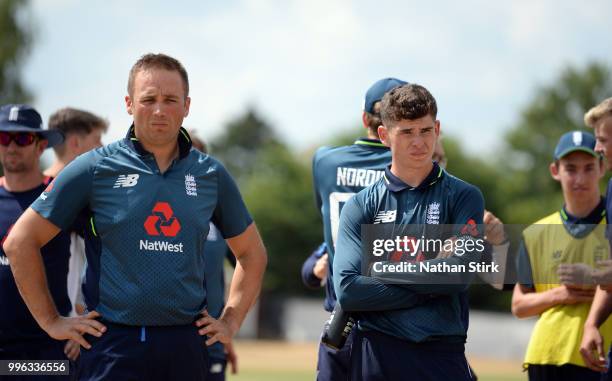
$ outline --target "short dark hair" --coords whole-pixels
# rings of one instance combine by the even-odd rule
[[[48,126],[49,130],[58,130],[62,132],[66,138],[75,134],[87,135],[96,129],[101,129],[105,132],[108,128],[108,121],[90,112],[84,110],[67,107],[58,110],[49,117]],[[63,143],[53,147],[56,153],[60,156],[64,154],[65,148],[65,143]]]
[[[133,91],[134,82],[136,75],[139,71],[150,69],[163,69],[178,72],[183,82],[185,93],[185,99],[189,94],[189,86],[188,75],[185,68],[177,59],[161,53],[158,54],[148,53],[139,58],[130,70],[127,87],[128,94],[132,95]]]
[[[436,100],[426,88],[417,84],[406,84],[395,88],[385,94],[381,102],[381,117],[383,124],[387,127],[392,127],[392,125],[402,120],[414,120],[429,115],[435,120],[437,115],[437,107]]]
[[[382,125],[381,115],[380,117],[381,102],[379,101],[373,105],[373,113],[370,113],[364,110],[365,116],[365,122],[368,129],[372,131],[375,135],[379,135],[377,131],[379,126]]]

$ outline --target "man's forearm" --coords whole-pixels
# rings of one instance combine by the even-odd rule
[[[316,265],[317,258],[312,254],[304,263],[301,270],[301,275],[303,284],[307,287],[315,289],[321,287],[322,282],[314,273],[314,269]]]
[[[437,294],[455,294],[467,290],[467,289],[477,274],[471,271],[470,264],[478,262],[482,256],[477,251],[460,256],[454,255],[448,258],[438,258],[421,262],[413,262],[414,266],[414,271],[386,273],[376,274],[376,277],[385,281],[390,282],[417,293],[426,294],[434,293]],[[443,270],[433,271],[426,270],[437,266],[448,266],[449,269],[454,268],[460,269],[458,272],[447,271]]]
[[[336,290],[339,302],[345,311],[380,311],[411,308],[432,297],[428,295],[421,295],[394,285],[386,284],[380,280],[374,278],[356,274],[342,280]]]
[[[584,325],[592,325],[598,328],[604,323],[612,311],[612,293],[611,293],[600,288],[598,288],[595,294],[588,317]]]
[[[512,313],[519,318],[524,318],[539,315],[548,309],[562,303],[557,296],[556,288],[542,292],[526,292],[517,297],[514,297],[512,303]]]
[[[39,248],[33,243],[25,239],[18,243],[19,237],[13,238],[9,237],[4,246],[5,253],[9,259],[11,268],[16,284],[25,303],[38,324],[44,329],[47,327],[48,323],[59,316],[57,309],[54,303],[48,287],[44,266]]]
[[[234,333],[238,331],[249,310],[255,302],[260,292],[263,276],[267,262],[267,258],[265,250],[262,245],[238,257],[236,267],[232,279],[227,303],[220,319],[227,321]]]

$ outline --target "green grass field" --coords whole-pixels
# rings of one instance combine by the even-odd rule
[[[290,343],[270,341],[240,341],[235,344],[239,363],[239,375],[229,375],[228,381],[313,381],[315,377],[317,343],[313,342],[301,343]],[[527,380],[527,375],[522,372],[520,362],[505,361],[477,358],[470,358],[470,363],[475,370],[480,380],[485,381],[512,381]]]

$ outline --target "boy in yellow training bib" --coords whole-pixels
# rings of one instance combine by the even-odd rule
[[[531,381],[550,380],[600,380],[601,374],[587,368],[579,352],[583,324],[586,320],[594,293],[594,287],[586,284],[561,284],[558,274],[561,265],[579,263],[595,268],[596,262],[608,258],[608,243],[605,236],[605,201],[600,195],[599,182],[605,172],[602,158],[594,151],[595,139],[592,134],[580,131],[565,133],[560,139],[554,154],[554,161],[550,166],[550,172],[553,178],[561,184],[564,200],[561,210],[536,222],[523,232],[518,264],[519,283],[515,286],[512,302],[512,313],[519,318],[541,315],[532,333],[524,361]],[[612,320],[608,320],[600,327],[608,347],[612,335]]]

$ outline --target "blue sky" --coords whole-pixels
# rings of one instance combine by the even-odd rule
[[[109,142],[123,136],[130,121],[124,106],[128,70],[138,57],[147,52],[164,52],[181,60],[189,72],[192,102],[191,112],[183,125],[194,128],[206,139],[218,134],[226,122],[252,105],[262,113],[284,139],[298,150],[325,143],[340,131],[359,126],[364,92],[370,84],[382,77],[393,76],[426,86],[437,99],[443,131],[458,138],[472,153],[491,154],[498,147],[505,130],[517,120],[520,108],[529,103],[536,89],[553,81],[566,65],[583,66],[594,59],[612,66],[612,51],[610,47],[612,3],[606,0],[574,1],[410,1],[236,0],[220,2],[204,1],[126,1],[31,0],[31,8],[37,31],[35,45],[24,69],[26,82],[36,96],[35,105],[46,119],[51,112],[65,106],[84,108],[108,118],[112,126],[104,141]]]

